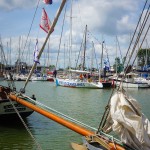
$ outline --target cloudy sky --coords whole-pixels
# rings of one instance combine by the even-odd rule
[[[57,59],[58,56],[58,67],[62,67],[67,66],[71,63],[73,67],[78,61],[79,63],[78,56],[83,46],[81,46],[82,41],[85,28],[86,24],[88,28],[87,37],[86,65],[90,66],[92,63],[96,65],[96,59],[99,64],[101,55],[102,47],[101,43],[105,40],[104,47],[104,59],[106,56],[106,50],[111,64],[113,65],[116,54],[116,50],[118,51],[117,54],[118,57],[125,56],[127,50],[130,42],[131,37],[134,31],[146,0],[95,0],[91,1],[87,0],[73,0],[72,7],[72,22],[70,18],[71,0],[68,0],[66,6],[63,10],[60,17],[58,22],[50,38],[49,42],[46,46],[43,54],[40,61],[42,65],[45,64],[51,64],[56,65]],[[40,21],[41,17],[42,9],[44,7],[52,23],[58,8],[60,6],[61,0],[53,0],[53,5],[46,5],[40,0],[0,0],[0,34],[4,49],[6,57],[8,60],[8,64],[10,61],[10,46],[11,48],[11,63],[13,64],[19,57],[19,51],[21,60],[25,61],[29,64],[33,64],[33,57],[34,47],[37,37],[39,41],[39,50],[47,35],[43,30],[39,28]],[[72,33],[72,46],[70,46],[70,30]],[[71,21],[72,23],[72,31],[70,23]],[[37,7],[38,1],[39,2],[38,9]],[[68,49],[72,49],[71,53]],[[28,40],[27,37],[28,33],[29,35]],[[62,39],[61,36],[61,32],[62,34]]]

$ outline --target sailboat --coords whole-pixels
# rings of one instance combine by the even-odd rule
[[[13,80],[9,80],[7,81],[9,86],[4,86],[0,85],[0,116],[1,120],[5,121],[16,120],[18,119],[18,114],[17,114],[18,112],[20,117],[25,118],[32,114],[34,111],[31,109],[25,106],[20,104],[15,101],[11,101],[9,98],[9,94],[11,93],[14,94],[18,94],[18,99],[19,97],[27,101],[31,98],[28,98],[24,96],[23,96],[16,92],[16,88],[14,83]],[[33,102],[32,102],[33,104],[35,103]]]
[[[121,73],[116,76],[116,74],[110,77],[109,78],[109,79],[114,80],[115,85],[118,87],[119,87],[121,83],[123,87],[126,88],[148,88],[150,87],[147,81],[146,82],[142,82],[139,80],[138,79],[138,74],[137,74],[133,72],[130,72],[126,74],[126,78],[124,73]],[[123,78],[125,79],[122,79]]]
[[[148,119],[142,113],[139,105],[135,99],[128,95],[121,85],[116,91],[117,92],[112,91],[112,94],[108,102],[108,104],[104,113],[96,133],[93,131],[87,129],[69,121],[55,114],[50,112],[41,106],[36,105],[30,101],[25,100],[26,96],[22,93],[25,92],[25,88],[30,77],[36,65],[36,61],[31,70],[25,85],[19,94],[15,91],[11,92],[11,91],[7,93],[8,98],[12,101],[16,101],[17,103],[27,107],[60,124],[78,133],[83,136],[83,145],[72,143],[73,150],[130,150],[142,150],[140,149],[146,150],[150,149],[150,123]],[[55,19],[44,43],[37,57],[40,58],[42,52],[49,36],[52,32],[60,14],[67,0],[62,0],[62,2]],[[121,139],[120,141],[109,134],[106,134],[113,130],[117,132]],[[30,98],[27,99],[30,100]]]
[[[93,81],[91,79],[91,73],[88,71],[86,71],[84,70],[85,66],[85,58],[86,42],[87,26],[86,24],[85,32],[84,47],[84,54],[83,59],[82,70],[77,70],[69,69],[68,73],[69,75],[69,77],[65,79],[60,78],[56,78],[55,81],[57,86],[71,87],[76,88],[86,88],[99,89],[103,88],[103,84],[101,82]]]
[[[12,119],[17,118],[18,120],[18,115],[23,118],[25,118],[34,112],[34,110],[25,106],[24,103],[22,106],[20,103],[16,102],[17,99],[21,99],[27,101],[25,102],[30,101],[31,103],[31,104],[35,105],[35,98],[34,94],[29,97],[21,93],[25,93],[25,88],[27,85],[35,69],[38,62],[37,60],[39,59],[42,53],[50,35],[54,30],[54,28],[64,6],[66,2],[66,0],[63,0],[61,5],[59,9],[52,25],[51,28],[50,28],[45,41],[42,47],[40,52],[36,54],[36,59],[28,77],[27,78],[24,86],[20,91],[16,91],[16,89],[14,81],[13,76],[10,71],[8,74],[8,78],[7,83],[8,81],[8,86],[6,86],[0,85],[0,113],[1,119],[3,118],[4,120],[10,118]],[[9,97],[14,96],[15,96],[15,99],[12,99]],[[1,47],[2,49],[2,44]]]

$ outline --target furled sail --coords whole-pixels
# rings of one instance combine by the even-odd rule
[[[110,101],[110,111],[105,125],[103,129],[103,131],[107,132],[107,133],[113,130],[113,131],[119,135],[122,142],[138,150],[149,150],[150,148],[150,122],[142,112],[140,106],[136,100],[128,95],[127,94],[122,88],[121,90],[117,91],[112,97]]]

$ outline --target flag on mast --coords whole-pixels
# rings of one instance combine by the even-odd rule
[[[108,59],[104,59],[104,68],[108,71],[110,67],[109,64],[109,60]]]
[[[36,39],[36,43],[34,51],[34,62],[39,63],[40,64],[38,56],[39,52],[38,47],[38,39]]]
[[[50,29],[51,22],[50,21],[46,12],[44,8],[43,8],[41,20],[40,27],[41,28],[42,28],[47,34]]]
[[[44,0],[42,1],[46,4],[52,4],[52,0]]]

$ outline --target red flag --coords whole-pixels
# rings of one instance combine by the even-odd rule
[[[43,8],[41,20],[40,26],[44,31],[48,33],[49,29],[50,31],[50,26],[51,24],[47,14],[44,8]]]
[[[46,4],[52,4],[52,0],[44,0],[42,1]]]

